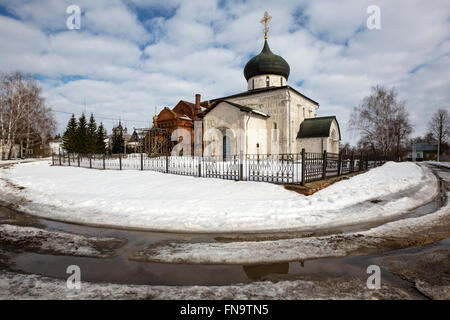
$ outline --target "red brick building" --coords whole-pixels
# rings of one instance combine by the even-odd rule
[[[200,102],[201,97],[200,94],[196,94],[195,99],[195,104],[181,99],[173,109],[166,107],[156,116],[154,117],[153,128],[146,134],[146,145],[150,147],[150,153],[166,153],[171,151],[173,147],[177,142],[175,141],[170,141],[173,132],[177,129],[184,129],[190,134],[192,147],[192,152],[194,149],[194,121],[201,121],[201,115],[208,110],[208,101]],[[179,137],[179,141],[182,141],[183,137]]]

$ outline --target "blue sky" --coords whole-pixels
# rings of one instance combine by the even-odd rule
[[[72,111],[78,116],[82,111],[93,112],[110,130],[114,122],[124,118],[129,129],[149,125],[155,110],[173,106],[181,99],[193,101],[195,93],[200,93],[203,99],[211,99],[247,90],[242,68],[248,59],[260,51],[264,41],[260,20],[267,9],[272,17],[269,35],[269,43],[272,51],[284,57],[292,67],[288,84],[320,103],[319,116],[336,115],[340,122],[344,141],[355,142],[356,137],[346,130],[351,109],[360,102],[373,85],[396,86],[400,99],[405,100],[417,136],[423,134],[431,114],[439,108],[449,108],[450,84],[450,3],[446,0],[435,0],[432,5],[423,1],[365,1],[358,0],[336,1],[331,0],[313,1],[296,0],[262,1],[167,0],[163,2],[150,0],[69,0],[49,0],[37,1],[15,0],[0,0],[0,70],[4,72],[19,70],[33,74],[41,84],[48,103],[56,112],[60,132],[65,126]],[[66,8],[72,4],[78,5],[83,12],[80,30],[67,30],[66,25]],[[381,30],[369,30],[366,26],[367,15],[366,10],[369,5],[378,5],[381,10]]]

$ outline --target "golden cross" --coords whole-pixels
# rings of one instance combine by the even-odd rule
[[[264,29],[265,37],[263,38],[267,39],[267,34],[269,30],[269,28],[268,24],[272,17],[269,15],[267,11],[266,11],[263,18],[260,22],[264,25]]]

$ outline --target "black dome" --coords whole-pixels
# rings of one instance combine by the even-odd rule
[[[267,40],[265,40],[265,44],[261,53],[249,60],[244,69],[244,75],[247,81],[252,77],[259,75],[266,74],[272,74],[284,76],[287,80],[290,73],[290,68],[288,63],[280,56],[273,54],[270,49]]]

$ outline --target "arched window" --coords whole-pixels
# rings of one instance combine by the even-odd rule
[[[268,75],[266,78],[266,87],[269,87],[270,85],[270,79]]]
[[[278,131],[277,124],[275,121],[273,124],[273,128],[272,133],[273,141],[277,141],[278,139]]]

